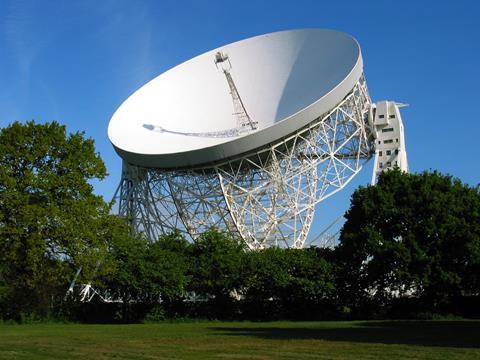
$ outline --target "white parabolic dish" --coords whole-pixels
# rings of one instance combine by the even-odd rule
[[[352,89],[362,75],[363,66],[360,48],[355,39],[348,35],[337,31],[321,29],[303,29],[277,32],[254,37],[217,48],[183,63],[158,76],[131,95],[115,112],[108,126],[108,136],[118,154],[128,163],[139,166],[169,169],[196,167],[219,161],[253,151],[293,133],[335,107]],[[246,110],[253,121],[258,122],[258,128],[248,133],[235,136],[212,137],[190,135],[227,131],[236,126],[232,97],[225,75],[217,67],[214,61],[218,52],[228,55],[231,65],[231,75]]]

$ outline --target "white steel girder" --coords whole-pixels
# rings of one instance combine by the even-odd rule
[[[363,75],[350,93],[331,111],[315,119],[307,126],[290,135],[251,153],[205,167],[175,170],[142,168],[124,163],[121,183],[116,193],[119,203],[119,214],[126,217],[135,231],[144,233],[151,241],[155,241],[159,235],[177,230],[189,235],[193,240],[210,228],[214,227],[241,237],[250,249],[257,249],[274,245],[287,247],[302,248],[309,232],[317,203],[339,191],[361,170],[363,164],[372,156],[374,143],[368,119],[371,102]]]

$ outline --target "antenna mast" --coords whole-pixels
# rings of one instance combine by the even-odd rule
[[[219,51],[215,55],[215,59],[214,61],[217,68],[222,71],[225,76],[230,89],[230,93],[232,97],[234,111],[233,115],[236,117],[239,134],[252,130],[256,130],[258,126],[258,122],[251,119],[246,110],[233,79],[230,71],[232,67],[228,55]]]

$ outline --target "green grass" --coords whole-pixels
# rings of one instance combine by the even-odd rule
[[[381,321],[371,322],[274,322],[266,323],[234,322],[165,323],[137,325],[88,325],[68,324],[0,325],[0,359],[480,359],[480,321],[401,321],[397,322]]]

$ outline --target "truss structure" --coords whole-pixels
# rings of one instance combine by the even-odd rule
[[[368,119],[371,102],[363,75],[349,94],[331,111],[311,121],[309,125],[284,138],[240,157],[228,159],[221,163],[197,168],[171,170],[142,168],[124,163],[121,183],[116,194],[119,206],[119,214],[126,217],[135,231],[144,233],[153,242],[162,234],[177,230],[182,231],[194,240],[205,231],[213,227],[229,232],[242,238],[251,250],[272,246],[302,248],[310,229],[317,203],[339,191],[361,170],[363,164],[372,156],[374,143]]]
[[[232,67],[229,57],[227,54],[221,52],[217,52],[215,56],[215,64],[217,68],[223,72],[227,81],[232,99],[234,111],[233,115],[235,116],[237,125],[237,134],[244,134],[257,129],[258,122],[251,119],[246,110],[242,100],[240,96],[230,71]]]

